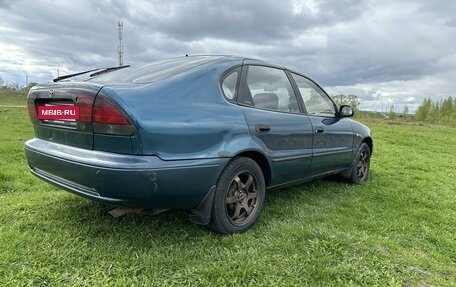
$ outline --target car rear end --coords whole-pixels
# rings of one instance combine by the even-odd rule
[[[94,149],[120,153],[132,154],[131,136],[135,134],[135,128],[130,117],[115,103],[106,95],[101,92],[102,86],[94,84],[81,83],[62,83],[39,86],[32,89],[29,94],[27,100],[28,111],[33,124],[36,138],[60,144],[87,149]],[[38,113],[41,107],[78,107],[79,111],[79,119],[48,119],[40,120]],[[109,141],[109,145],[104,144]]]
[[[25,154],[32,173],[38,177],[74,193],[110,205],[149,208],[180,208],[189,209],[197,207],[213,185],[226,160],[217,159],[165,160],[154,154],[142,154],[135,146],[141,145],[140,125],[126,103],[118,99],[114,94],[116,88],[103,86],[97,83],[79,82],[64,82],[34,87],[29,93],[27,100],[28,109],[35,133],[35,138],[25,142]],[[42,107],[77,107],[79,111],[79,119],[42,119],[38,113]]]

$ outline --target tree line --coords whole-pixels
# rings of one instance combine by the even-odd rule
[[[450,97],[442,100],[433,100],[430,98],[426,98],[423,102],[418,108],[415,117],[416,120],[431,123],[449,125],[456,126],[456,98]]]
[[[18,93],[27,94],[30,89],[37,84],[36,82],[32,82],[27,85],[28,86],[22,86],[18,84],[20,83],[7,83],[3,80],[1,76],[0,77],[0,93],[3,94],[7,93],[18,94]]]
[[[451,97],[441,100],[434,100],[430,98],[426,98],[418,108],[415,113],[410,113],[409,108],[405,105],[402,112],[397,112],[394,105],[391,105],[390,109],[385,115],[385,119],[394,120],[400,119],[410,121],[416,121],[435,124],[439,124],[452,126],[456,126],[456,98]],[[353,106],[357,111],[360,105],[359,98],[355,95],[348,95],[341,94],[332,96],[338,105],[344,104],[348,104]],[[359,117],[367,116],[369,112],[361,112],[357,113]]]

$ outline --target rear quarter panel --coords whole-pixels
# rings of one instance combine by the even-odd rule
[[[239,107],[226,101],[221,92],[219,81],[224,72],[235,64],[235,62],[226,62],[197,68],[177,76],[158,82],[145,85],[113,86],[105,86],[102,91],[116,100],[134,120],[139,133],[132,139],[135,154],[156,155],[165,160],[173,160],[224,157],[230,157],[242,150],[254,145],[249,135],[245,120]]]

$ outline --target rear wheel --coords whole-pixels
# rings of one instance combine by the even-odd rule
[[[219,233],[224,234],[240,233],[245,231],[253,225],[259,216],[264,203],[265,193],[265,183],[262,171],[256,162],[249,158],[244,157],[240,157],[232,160],[226,167],[218,180],[215,193],[211,219],[208,227],[213,230]]]
[[[351,168],[348,179],[349,183],[358,184],[362,183],[367,180],[370,166],[370,159],[371,155],[369,146],[365,143],[362,143],[359,148],[354,162]]]

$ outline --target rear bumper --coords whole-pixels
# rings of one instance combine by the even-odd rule
[[[117,154],[78,148],[42,140],[36,138],[25,142],[25,154],[32,173],[38,177],[78,195],[110,205],[149,208],[176,208],[191,209],[197,207],[216,181],[229,158],[165,161],[156,156],[142,156]]]

